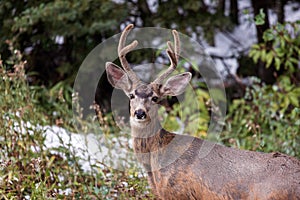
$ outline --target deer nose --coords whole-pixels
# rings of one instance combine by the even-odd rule
[[[140,119],[145,119],[147,115],[146,114],[144,110],[140,109],[139,109],[135,111],[134,114],[137,119],[142,120]]]

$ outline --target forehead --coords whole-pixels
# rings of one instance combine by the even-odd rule
[[[138,88],[136,88],[134,92],[137,97],[143,98],[147,98],[152,96],[153,95],[153,91],[150,85],[143,85],[139,86]]]

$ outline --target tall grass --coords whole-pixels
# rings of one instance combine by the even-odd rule
[[[84,171],[79,161],[80,159],[77,154],[73,152],[71,147],[63,144],[66,141],[61,141],[61,146],[53,148],[46,148],[46,131],[45,126],[60,126],[72,131],[76,131],[75,123],[82,123],[82,126],[90,127],[85,130],[91,130],[95,121],[87,121],[78,118],[74,119],[72,115],[71,104],[71,96],[72,90],[62,84],[49,90],[42,86],[32,86],[28,85],[26,75],[24,71],[25,62],[22,58],[21,53],[11,47],[13,57],[5,61],[0,60],[0,155],[0,199],[111,199],[150,198],[149,190],[147,186],[145,177],[138,175],[135,170],[129,169],[122,171],[118,171],[101,163],[98,165],[90,165],[91,170]],[[75,133],[68,132],[70,137]]]

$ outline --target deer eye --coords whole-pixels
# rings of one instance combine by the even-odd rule
[[[133,94],[129,94],[129,98],[132,99],[136,98],[135,97]]]
[[[156,103],[158,102],[158,97],[154,96],[154,98],[153,96],[151,100]]]

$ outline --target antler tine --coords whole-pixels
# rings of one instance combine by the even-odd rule
[[[156,84],[162,84],[163,81],[176,69],[178,62],[180,51],[180,41],[178,33],[176,30],[173,30],[172,32],[174,40],[174,48],[170,41],[167,42],[167,45],[168,47],[166,51],[168,56],[171,63],[168,69],[162,74],[153,82]]]
[[[118,54],[121,64],[123,68],[127,73],[132,81],[137,81],[135,82],[141,81],[133,71],[129,65],[128,61],[126,59],[126,54],[132,50],[138,45],[138,41],[136,40],[133,41],[133,42],[126,46],[126,40],[129,33],[134,26],[135,25],[131,24],[127,26],[122,33],[119,41],[118,50]]]

